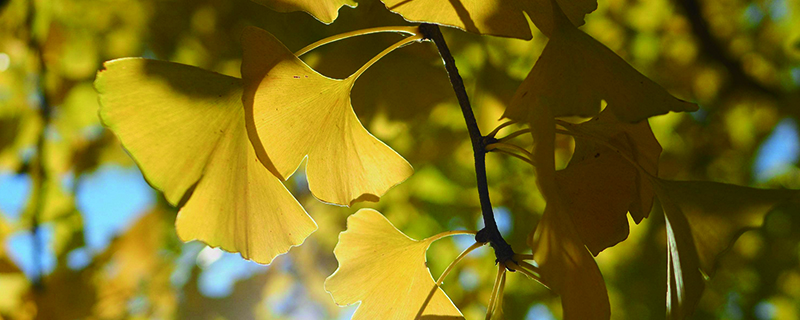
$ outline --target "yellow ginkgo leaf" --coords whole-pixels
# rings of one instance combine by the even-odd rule
[[[453,26],[472,33],[527,39],[532,37],[529,25],[523,12],[527,12],[534,22],[545,34],[549,34],[553,24],[552,20],[550,0],[511,1],[505,0],[461,0],[449,1],[427,0],[382,0],[388,9],[403,16],[407,20],[415,22],[425,22]],[[575,26],[584,25],[584,16],[597,8],[597,0],[557,0]]]
[[[572,219],[581,238],[593,254],[597,255],[601,251],[627,238],[629,228],[626,214],[630,213],[636,223],[648,216],[653,203],[654,193],[647,175],[658,176],[658,160],[662,149],[652,132],[647,119],[633,124],[620,121],[607,109],[589,121],[574,125],[562,121],[558,122],[575,135],[575,151],[567,167],[555,173],[561,195],[572,207]],[[630,161],[634,162],[647,173],[641,173]]]
[[[620,155],[610,150],[600,150],[594,154],[584,159],[574,157],[565,169],[556,172],[556,180],[561,197],[571,209],[569,213],[576,230],[582,241],[595,256],[599,252],[620,242],[627,238],[629,231],[627,216],[628,208],[633,200],[636,172]],[[576,153],[580,144],[576,138]]]
[[[554,156],[555,124],[550,108],[540,106],[533,110],[538,114],[529,121],[534,144],[532,153],[538,187],[547,203],[544,214],[536,227],[529,236],[528,243],[533,252],[533,259],[537,262],[543,282],[562,297],[562,307],[564,311],[564,319],[598,319],[607,320],[610,316],[610,305],[604,281],[596,263],[579,236],[572,221],[569,204],[564,202],[558,187]]]
[[[251,0],[257,3],[261,4],[273,10],[280,12],[304,11],[310,14],[318,20],[326,24],[332,23],[338,16],[339,9],[343,6],[356,7],[357,3],[352,0]]]
[[[100,95],[102,122],[114,132],[139,166],[148,182],[155,188],[164,192],[166,198],[173,205],[182,205],[176,223],[179,237],[185,241],[196,239],[229,251],[240,252],[243,257],[262,263],[270,263],[274,257],[289,250],[290,246],[299,245],[316,228],[316,224],[277,178],[260,163],[247,137],[241,100],[241,80],[193,67],[174,63],[133,58],[105,62],[105,69],[98,74],[95,85]]]
[[[436,285],[426,265],[426,252],[431,243],[442,237],[436,236],[420,241],[409,238],[397,229],[380,213],[371,209],[361,209],[347,219],[347,230],[340,234],[334,253],[339,263],[339,267],[325,282],[325,287],[338,305],[349,305],[360,301],[361,303],[353,316],[353,320],[370,319],[404,320],[409,319],[463,319],[462,315],[445,293]]]
[[[698,109],[697,105],[677,99],[657,84],[636,70],[607,47],[583,32],[570,23],[561,10],[554,10],[555,29],[548,43],[530,73],[517,90],[504,116],[513,120],[526,122],[533,117],[535,108],[540,105],[550,107],[554,117],[571,116],[595,116],[600,110],[602,99],[610,105],[608,109],[624,122],[637,122],[648,117],[674,111],[694,111]]]
[[[610,305],[605,283],[598,267],[592,256],[581,241],[573,225],[568,213],[563,211],[568,209],[560,204],[559,200],[553,199],[548,201],[544,213],[535,230],[528,239],[528,243],[533,251],[533,258],[538,264],[543,283],[561,296],[564,320],[583,319],[591,319],[606,320],[610,319]]]
[[[264,30],[251,27],[245,29],[243,37],[244,50],[243,54],[242,73],[245,86],[243,95],[248,133],[259,157],[265,163],[272,163],[280,176],[286,179],[296,170],[304,157],[308,156],[307,171],[309,189],[319,200],[340,205],[349,205],[356,201],[364,200],[375,201],[391,187],[405,180],[413,171],[409,163],[393,150],[368,132],[359,121],[350,103],[350,91],[358,75],[342,80],[328,78],[316,72],[298,58],[273,36]]]
[[[776,190],[758,189],[714,182],[688,181],[674,181],[652,178],[654,189],[663,207],[667,223],[668,257],[668,280],[667,307],[669,315],[672,319],[683,319],[692,313],[700,298],[704,287],[704,275],[713,276],[718,259],[744,231],[759,227],[763,222],[764,218],[773,208],[796,198],[799,193],[795,190]]]

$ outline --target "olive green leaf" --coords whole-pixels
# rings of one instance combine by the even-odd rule
[[[257,3],[261,4],[273,10],[280,12],[284,12],[303,11],[308,13],[318,20],[326,24],[332,23],[338,16],[339,9],[343,6],[355,7],[359,4],[352,0],[251,0]]]
[[[759,189],[713,182],[689,181],[674,181],[652,178],[654,189],[663,207],[667,223],[668,251],[668,282],[667,305],[669,317],[673,319],[684,319],[692,313],[700,298],[704,287],[704,275],[712,276],[719,258],[743,232],[761,226],[766,214],[777,206],[793,199],[798,193],[794,190],[777,190]]]
[[[572,25],[560,9],[553,12],[555,29],[548,43],[531,71],[513,96],[512,101],[504,116],[517,121],[526,122],[533,117],[538,106],[549,106],[554,117],[573,116],[593,117],[600,111],[602,99],[608,103],[608,108],[621,121],[633,123],[655,115],[665,114],[670,111],[694,111],[698,109],[698,105],[675,98],[663,88],[637,71],[607,47]]]

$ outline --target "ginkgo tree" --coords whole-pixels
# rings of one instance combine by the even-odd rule
[[[334,252],[340,266],[323,285],[338,305],[360,304],[353,319],[456,319],[464,316],[440,287],[447,276],[468,253],[488,243],[494,249],[497,271],[485,318],[501,319],[506,272],[517,272],[561,295],[564,319],[608,319],[613,315],[604,279],[593,257],[628,238],[628,214],[636,224],[649,217],[657,200],[667,221],[667,317],[680,320],[691,315],[719,258],[743,231],[759,226],[771,209],[797,200],[797,191],[759,189],[705,181],[673,181],[659,175],[660,145],[649,126],[648,118],[668,113],[697,111],[698,105],[677,98],[629,65],[611,50],[578,28],[598,4],[592,0],[470,1],[383,1],[387,8],[418,26],[381,27],[351,31],[315,42],[293,53],[268,31],[246,26],[242,35],[241,79],[186,65],[140,58],[126,58],[106,62],[94,84],[100,95],[100,117],[121,141],[153,187],[163,192],[170,204],[180,208],[176,223],[177,235],[184,241],[197,240],[264,264],[302,243],[318,226],[284,185],[304,160],[309,191],[322,202],[346,207],[362,201],[375,202],[414,173],[410,163],[363,127],[351,104],[351,92],[359,77],[381,58],[404,46],[430,42],[441,56],[468,130],[474,159],[477,193],[485,228],[477,231],[451,230],[417,241],[400,232],[378,211],[363,208],[349,217]],[[550,39],[530,72],[508,104],[504,117],[509,120],[486,134],[479,131],[467,91],[439,26],[450,26],[481,35],[531,39],[527,17]],[[546,206],[537,225],[529,227],[528,248],[512,248],[499,232],[492,208],[486,171],[486,153],[497,152],[531,164],[535,181]],[[300,58],[322,45],[349,38],[379,32],[399,33],[406,37],[381,51],[348,77],[336,80],[319,73]],[[426,250],[435,240],[464,234],[476,239],[435,281],[426,265]],[[341,6],[356,6],[351,0],[256,0],[277,12],[304,10],[326,24],[334,22]],[[566,168],[557,171],[554,158],[556,135],[573,136],[576,148]],[[532,147],[515,142],[522,134],[532,136]],[[501,137],[499,133],[513,124],[521,128]]]

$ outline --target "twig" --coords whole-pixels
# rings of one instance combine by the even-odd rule
[[[481,134],[471,107],[462,79],[459,74],[453,57],[438,26],[431,24],[422,24],[419,28],[420,32],[425,38],[433,41],[437,48],[444,62],[444,65],[463,114],[471,140],[474,154],[477,185],[482,215],[485,227],[476,234],[476,241],[484,243],[489,242],[494,249],[497,261],[502,263],[512,259],[514,252],[502,236],[497,227],[490,200],[486,172],[485,158],[486,150],[485,146],[495,140],[494,138],[485,139]]]

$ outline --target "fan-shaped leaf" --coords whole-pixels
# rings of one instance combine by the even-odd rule
[[[303,11],[310,14],[318,20],[326,24],[332,23],[338,16],[339,9],[343,6],[356,7],[357,3],[352,0],[251,0],[276,11],[283,12]]]
[[[655,192],[662,204],[667,222],[668,250],[668,285],[667,306],[670,317],[674,319],[683,319],[692,313],[700,298],[704,287],[702,272],[709,276],[713,275],[719,256],[745,231],[760,226],[766,214],[778,205],[786,202],[797,196],[797,190],[765,190],[713,182],[687,181],[672,181],[653,178]]]
[[[632,124],[617,120],[613,113],[604,111],[592,120],[575,125],[562,124],[571,131],[579,134],[575,136],[575,151],[566,169],[556,172],[556,180],[563,198],[572,206],[572,219],[581,238],[593,254],[597,255],[601,251],[627,238],[629,227],[626,215],[628,211],[637,223],[649,215],[653,203],[654,193],[648,178],[637,169],[629,160],[633,161],[650,175],[658,176],[658,159],[662,150],[660,145],[654,136],[647,120]]]
[[[369,133],[362,125],[355,114],[350,103],[350,92],[356,77],[339,80],[328,78],[316,72],[295,56],[281,43],[266,31],[252,27],[245,29],[243,38],[244,48],[242,70],[245,86],[244,97],[248,132],[259,157],[265,163],[271,162],[284,179],[289,177],[297,168],[305,156],[308,156],[307,172],[309,189],[315,196],[324,201],[342,205],[348,205],[360,200],[375,201],[390,188],[406,179],[414,170],[400,155]]]
[[[550,0],[515,1],[509,0],[451,0],[447,1],[429,0],[382,0],[388,9],[401,15],[409,21],[441,24],[455,27],[472,33],[519,38],[524,39],[531,39],[530,28],[523,12],[527,12],[536,24],[544,33],[549,35],[553,25]],[[597,8],[597,0],[557,0],[567,13],[569,18],[576,26],[584,25],[584,16]]]
[[[528,242],[533,251],[533,258],[538,263],[543,282],[562,297],[562,306],[565,320],[578,319],[610,319],[610,306],[607,292],[603,278],[597,265],[592,256],[581,241],[566,210],[557,199],[548,201],[545,211],[536,229],[529,238]]]
[[[117,136],[137,163],[148,181],[154,188],[163,191],[168,201],[175,206],[185,201],[179,212],[176,224],[179,236],[185,241],[198,239],[210,245],[241,253],[243,257],[267,264],[276,256],[301,243],[317,226],[278,179],[262,166],[248,140],[244,124],[244,112],[241,102],[241,80],[189,66],[166,62],[141,59],[120,59],[105,63],[106,70],[99,72],[95,85],[100,95],[102,120]]]
[[[550,108],[537,107],[537,116],[531,119],[530,126],[534,141],[533,153],[538,186],[547,203],[543,216],[536,228],[529,236],[528,245],[532,248],[534,260],[539,264],[542,280],[556,292],[562,296],[562,307],[564,311],[564,319],[610,319],[610,306],[604,281],[596,263],[584,245],[573,224],[568,210],[572,210],[568,203],[563,202],[556,181],[554,154],[555,124]]]
[[[430,244],[439,237],[428,238],[420,241],[409,238],[398,230],[380,213],[371,209],[361,209],[347,219],[347,230],[341,233],[334,253],[339,263],[339,269],[325,281],[325,288],[339,305],[348,305],[361,301],[360,305],[353,316],[353,319],[464,319],[460,312],[441,289],[437,287],[426,265],[425,254]]]
[[[657,84],[640,73],[609,49],[571,24],[560,10],[554,10],[555,29],[547,45],[531,71],[516,92],[504,116],[513,120],[525,122],[532,118],[536,107],[542,105],[550,107],[555,117],[570,116],[595,116],[600,110],[601,100],[607,101],[611,111],[623,122],[637,122],[649,117],[673,111],[694,111],[698,109],[697,105],[677,99]]]

